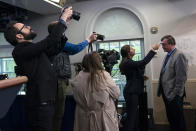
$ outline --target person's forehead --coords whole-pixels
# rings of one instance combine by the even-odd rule
[[[135,49],[131,47],[130,50],[130,51],[134,51]]]
[[[161,41],[163,42],[167,42],[167,40],[169,39],[165,38]]]
[[[166,43],[167,45],[167,39],[166,38],[162,40],[161,43],[161,44]]]
[[[23,28],[21,27],[25,24],[21,23],[18,23],[14,24],[14,27],[18,29]]]

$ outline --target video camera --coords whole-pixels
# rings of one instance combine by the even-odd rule
[[[103,65],[104,63],[105,70],[109,72],[111,74],[112,69],[115,64],[117,64],[119,59],[120,59],[120,55],[118,51],[117,53],[117,51],[113,49],[114,50],[109,50],[99,49],[98,52],[102,59]]]
[[[80,14],[82,14],[76,11],[73,11],[71,19],[72,18],[75,20],[79,21],[80,19]],[[67,7],[63,8],[63,9],[60,16],[61,16],[65,9],[69,7]]]

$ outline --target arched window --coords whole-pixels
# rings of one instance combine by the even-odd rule
[[[135,48],[136,53],[133,59],[137,61],[142,59],[144,55],[144,48],[143,50],[144,45],[143,30],[142,25],[140,21],[136,15],[130,11],[126,9],[120,8],[112,8],[102,13],[96,20],[94,30],[97,33],[105,35],[105,40],[103,41],[97,42],[96,49],[101,49],[110,50],[114,49],[120,53],[120,50],[122,46],[127,44]],[[112,74],[114,80],[116,84],[120,87],[121,91],[121,95],[119,99],[119,101],[124,101],[123,94],[123,89],[125,85],[126,81],[125,76],[121,75],[119,69],[119,64],[121,60],[121,57],[117,64],[113,67]]]

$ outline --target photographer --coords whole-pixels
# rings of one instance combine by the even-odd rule
[[[63,119],[65,105],[66,93],[66,88],[68,87],[69,83],[69,78],[71,78],[71,67],[69,57],[69,55],[74,55],[78,53],[84,49],[88,44],[93,42],[97,40],[97,35],[94,33],[93,33],[89,35],[89,36],[86,40],[82,42],[77,44],[73,44],[69,42],[66,42],[65,43],[63,39],[62,42],[64,42],[64,46],[63,50],[56,56],[52,59],[53,62],[57,77],[58,77],[58,87],[56,99],[55,108],[55,112],[53,122],[53,131],[60,131],[61,129],[62,117]],[[50,34],[58,22],[56,20],[48,25],[48,30],[49,34]]]
[[[28,80],[26,88],[27,89],[26,93],[25,104],[25,114],[28,126],[30,131],[52,131],[52,122],[54,113],[54,109],[55,99],[57,91],[57,81],[56,77],[54,73],[53,67],[48,57],[55,55],[57,49],[57,44],[61,44],[61,39],[67,27],[65,23],[69,23],[70,18],[72,15],[72,7],[68,7],[62,14],[57,25],[49,36],[39,42],[35,43],[32,42],[35,37],[36,37],[36,33],[32,30],[30,26],[26,26],[25,24],[17,22],[10,22],[7,27],[4,33],[5,38],[10,44],[14,46],[14,49],[12,53],[14,59],[16,64],[20,69],[22,73],[21,75],[24,75],[28,77]],[[48,51],[50,48],[51,52]],[[51,50],[54,49],[55,51]]]

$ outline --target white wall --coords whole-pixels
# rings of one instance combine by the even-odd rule
[[[72,20],[66,32],[70,42],[75,43],[81,42],[87,37],[90,32],[92,32],[95,26],[96,19],[101,13],[110,8],[117,7],[121,7],[127,9],[131,11],[137,15],[141,22],[143,27],[144,33],[145,54],[148,52],[152,44],[159,42],[161,37],[167,34],[173,35],[180,44],[176,46],[183,50],[185,48],[186,55],[188,56],[191,62],[189,70],[189,79],[196,79],[196,62],[194,56],[191,56],[190,50],[194,52],[194,42],[196,41],[194,37],[196,33],[196,26],[195,22],[196,18],[196,7],[195,9],[196,1],[194,0],[100,0],[98,1],[80,2],[72,5],[74,10],[81,12],[81,18],[79,22]],[[47,35],[47,26],[49,22],[58,18],[58,15],[54,15],[52,16],[45,16],[37,17],[35,16],[28,22],[37,33],[38,31],[38,36],[35,41],[39,40]],[[158,54],[147,67],[147,74],[151,79],[147,83],[148,87],[152,87],[151,86],[151,80],[156,80],[158,79],[161,66],[163,58],[165,54],[161,47]],[[71,56],[71,63],[80,62],[82,58],[86,52],[86,50],[76,55]],[[153,107],[153,102],[152,89],[148,88],[148,101],[149,107]],[[158,34],[151,34],[149,28],[153,26],[158,26]],[[188,47],[183,46],[184,41]]]
[[[82,16],[80,21],[75,28],[69,27],[69,29],[72,29],[71,34],[73,35],[77,34],[79,27],[81,31],[85,31],[86,37],[88,33],[93,30],[94,24],[97,17],[103,12],[109,8],[116,7],[122,7],[127,9],[131,11],[137,15],[141,21],[144,29],[144,33],[145,53],[147,53],[151,47],[152,44],[159,42],[161,37],[167,34],[173,34],[177,39],[181,30],[186,30],[186,32],[181,32],[180,35],[188,35],[186,33],[196,29],[195,27],[193,27],[195,20],[193,17],[196,12],[195,7],[196,1],[192,0],[177,0],[173,1],[163,0],[126,0],[128,1],[123,0],[119,1],[111,0],[105,1],[99,1],[83,2],[75,4],[73,8],[76,9],[82,13]],[[161,66],[163,58],[165,54],[161,48],[157,56],[147,67],[147,75],[152,77],[150,78],[154,80],[158,79]],[[152,89],[148,88],[148,95],[149,95],[148,99],[149,107],[153,107],[153,102]],[[189,72],[189,78],[196,78],[196,74],[195,69],[196,69],[193,65],[189,68],[193,70]],[[150,34],[150,27],[157,26],[160,31],[156,34]],[[75,62],[77,59],[81,59],[81,57],[77,57],[80,55],[73,56]],[[151,79],[147,83],[148,87],[151,87]],[[79,38],[80,40],[85,37],[81,35]],[[187,25],[193,25],[187,29]],[[76,41],[75,37],[74,39],[70,39],[70,40]],[[81,28],[80,25],[84,25]],[[179,39],[176,41],[180,41]]]

